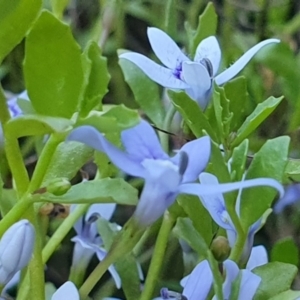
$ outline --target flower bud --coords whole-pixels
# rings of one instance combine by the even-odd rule
[[[29,221],[24,219],[25,220],[21,220],[10,227],[4,234],[0,242],[0,284],[5,285],[13,276],[17,272],[27,265],[31,258],[33,250],[35,237],[35,231],[32,225]]]
[[[225,261],[228,257],[231,249],[228,241],[227,238],[226,238],[222,236],[218,236],[217,238],[213,240],[211,246],[211,250],[214,256],[217,261],[221,262]]]
[[[64,194],[70,189],[71,185],[70,181],[66,178],[58,178],[49,182],[47,188],[47,192],[51,193],[57,196],[63,195]]]

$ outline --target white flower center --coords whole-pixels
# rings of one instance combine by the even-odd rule
[[[157,181],[171,191],[173,191],[177,189],[182,177],[179,172],[179,168],[180,167],[168,160],[162,160],[144,159],[141,164],[146,170],[148,174],[148,179],[150,180]]]

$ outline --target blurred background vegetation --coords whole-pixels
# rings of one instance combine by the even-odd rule
[[[249,99],[239,99],[245,103],[241,118],[248,116],[258,104],[271,95],[278,96],[284,95],[284,100],[275,111],[250,138],[251,151],[255,152],[262,144],[267,139],[286,134],[292,137],[290,153],[291,158],[300,158],[300,138],[299,134],[300,112],[300,2],[296,0],[217,0],[213,1],[219,20],[217,34],[223,56],[220,71],[231,64],[253,45],[262,40],[273,37],[278,38],[283,42],[275,46],[277,51],[261,50],[242,72],[247,79]],[[132,108],[138,108],[131,92],[124,80],[118,61],[117,49],[128,49],[144,54],[155,59],[147,38],[146,29],[150,26],[161,28],[165,31],[188,53],[186,28],[197,28],[199,16],[209,1],[202,0],[44,0],[44,8],[51,10],[61,19],[70,25],[76,39],[83,49],[89,40],[97,41],[102,50],[103,55],[107,57],[111,79],[109,87],[109,93],[105,96],[104,103],[124,104]],[[283,214],[269,217],[267,224],[256,237],[255,244],[263,244],[270,250],[276,242],[284,238],[273,250],[271,257],[276,257],[279,247],[283,253],[290,263],[289,255],[295,251],[299,257],[300,237],[300,206],[296,205],[285,210]],[[0,68],[0,79],[5,90],[12,93],[18,93],[24,90],[22,67],[26,44],[22,41],[5,60]],[[178,288],[178,281],[183,273],[183,260],[177,239],[171,240],[162,274],[160,286],[170,286],[174,282],[174,290]],[[48,263],[47,278],[58,286],[67,279],[72,253],[72,244],[67,237],[65,243]],[[144,246],[145,252],[140,258],[145,272],[151,256],[151,249],[159,224],[152,229],[153,238]],[[125,221],[130,211],[118,210],[114,219],[120,224]],[[192,253],[184,253],[184,259],[192,259]],[[97,261],[95,259],[89,267],[94,268]],[[57,226],[58,219],[54,218],[53,227]],[[300,288],[300,281],[295,283],[295,288]],[[106,282],[106,287],[112,287],[112,282]],[[293,259],[292,263],[298,265],[298,260]],[[28,165],[32,167],[31,160]]]

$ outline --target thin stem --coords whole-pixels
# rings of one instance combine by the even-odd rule
[[[169,236],[172,229],[174,225],[175,221],[171,216],[167,210],[164,215],[162,224],[158,234],[152,258],[148,272],[144,288],[140,300],[147,300],[151,299],[157,280],[159,277],[159,273],[161,269],[164,257]]]
[[[163,125],[163,130],[168,131],[170,130],[170,127],[173,119],[176,112],[176,109],[173,104],[170,104],[170,106],[167,112]],[[168,153],[169,151],[169,135],[161,132],[160,134],[160,138],[163,149]]]
[[[29,186],[28,189],[28,193],[31,193],[38,189],[42,183],[43,180],[50,163],[53,155],[56,149],[60,142],[64,139],[64,135],[62,135],[52,134],[46,144],[37,163],[34,173]]]
[[[81,299],[83,299],[83,300],[87,298],[89,293],[103,275],[109,267],[109,266],[115,262],[118,257],[118,252],[113,251],[108,253],[106,257],[101,261],[90,275],[86,281],[84,282],[79,291]]]
[[[18,193],[19,199],[23,196],[27,189],[29,184],[29,177],[26,168],[24,164],[22,155],[19,147],[18,140],[5,134],[5,129],[4,127],[5,145],[5,151],[9,166],[12,174],[15,181],[17,193]]]
[[[16,220],[20,219],[21,217],[28,208],[33,204],[33,200],[29,197],[22,199],[22,201],[18,201],[14,206],[3,218],[0,222],[0,238],[4,233],[5,231],[16,222]]]
[[[223,300],[223,293],[222,286],[223,282],[222,277],[219,270],[218,265],[218,264],[210,250],[208,250],[207,253],[207,259],[209,263],[210,267],[211,270],[213,275],[214,281],[213,286],[214,284],[214,288],[215,296],[216,296],[218,300]]]
[[[72,228],[75,223],[86,211],[89,208],[90,204],[78,204],[75,209],[62,223],[49,240],[45,247],[43,248],[42,255],[43,264],[45,264],[48,260],[52,254],[57,248],[63,239]]]
[[[3,91],[2,86],[0,86],[0,119],[2,124],[4,124],[8,122],[10,118],[10,115],[7,104],[7,101]]]

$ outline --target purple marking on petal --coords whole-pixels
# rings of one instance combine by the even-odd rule
[[[151,27],[147,31],[148,37],[152,48],[154,52],[161,62],[170,69],[176,69],[184,61],[191,61],[180,49],[170,36],[169,36],[163,31],[157,28]]]
[[[133,53],[124,53],[119,56],[122,59],[126,59],[132,62],[138,67],[151,79],[161,85],[167,88],[174,89],[184,89],[188,87],[188,84],[181,80],[177,78],[174,74],[174,69],[169,69],[162,66],[156,63],[143,55],[137,53]]]

